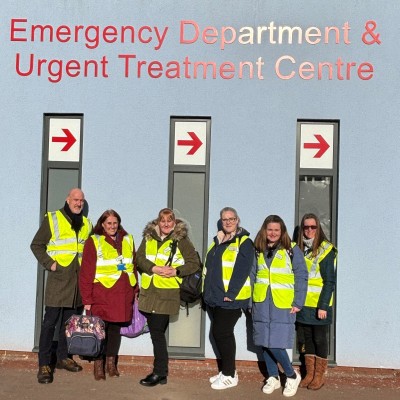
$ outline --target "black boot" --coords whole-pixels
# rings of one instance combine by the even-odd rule
[[[160,376],[156,374],[152,373],[145,378],[141,380],[140,379],[140,384],[144,386],[155,386],[158,384],[166,384],[167,382],[167,376]]]

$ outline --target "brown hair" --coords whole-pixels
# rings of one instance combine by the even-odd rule
[[[110,216],[116,217],[118,221],[118,230],[122,230],[123,228],[121,224],[121,218],[119,214],[115,211],[111,209],[104,211],[98,220],[93,230],[93,233],[99,235],[103,235],[104,233],[104,229],[102,225],[105,220]]]
[[[315,237],[313,241],[312,248],[312,257],[316,257],[318,253],[318,249],[323,241],[327,239],[325,234],[321,226],[319,218],[313,213],[306,213],[303,217],[300,224],[299,232],[298,236],[297,243],[300,249],[304,252],[304,225],[306,220],[310,219],[314,219],[317,227]]]
[[[267,249],[268,245],[267,234],[266,232],[268,224],[273,223],[279,223],[281,230],[281,236],[279,242],[280,247],[287,250],[291,250],[291,240],[287,232],[286,226],[282,218],[277,215],[269,215],[264,221],[255,239],[254,243],[255,247],[259,252],[263,252]]]
[[[167,217],[169,216],[173,221],[177,221],[176,220],[175,214],[173,210],[169,208],[164,208],[160,210],[158,214],[157,223],[159,223],[163,217]]]

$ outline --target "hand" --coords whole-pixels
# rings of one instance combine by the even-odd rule
[[[292,307],[290,313],[290,314],[294,314],[300,311],[300,308],[293,306]]]
[[[54,272],[55,270],[56,272],[57,264],[56,262],[55,262],[51,265],[50,270]]]
[[[317,312],[319,320],[320,319],[326,319],[327,317],[327,311],[319,309],[318,308],[318,312]]]
[[[223,301],[226,302],[232,302],[233,300],[227,297],[224,297]]]
[[[176,269],[170,266],[155,266],[152,268],[152,272],[158,275],[163,277],[168,278],[176,276]]]
[[[91,305],[84,305],[84,310],[89,311],[91,310]]]

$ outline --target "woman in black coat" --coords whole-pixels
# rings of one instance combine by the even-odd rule
[[[297,315],[297,333],[304,341],[304,348],[299,352],[304,354],[305,367],[307,374],[301,382],[300,387],[316,390],[320,389],[324,383],[324,376],[327,368],[328,344],[328,332],[332,319],[333,312],[332,308],[333,296],[336,280],[336,260],[337,250],[327,239],[322,229],[318,218],[315,214],[309,213],[304,215],[301,222],[298,240],[298,245],[303,252],[309,274],[307,294],[305,305]]]

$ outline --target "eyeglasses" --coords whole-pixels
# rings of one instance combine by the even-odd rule
[[[227,222],[232,223],[235,221],[236,221],[237,218],[226,218],[222,219],[223,224],[224,223],[229,223]]]
[[[317,228],[317,226],[315,225],[308,225],[306,226],[307,225],[303,226],[303,230],[310,230],[310,229],[312,230],[316,230]]]

